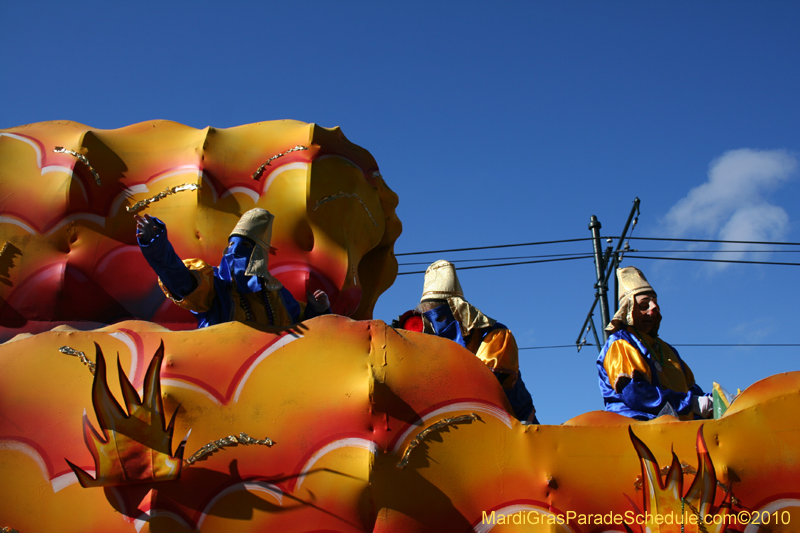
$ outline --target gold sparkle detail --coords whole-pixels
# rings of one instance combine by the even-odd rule
[[[411,452],[431,433],[448,426],[453,426],[457,424],[470,422],[479,419],[478,414],[472,413],[471,414],[450,418],[443,419],[433,424],[416,435],[411,441],[407,447],[400,462],[396,466],[402,469],[408,464]]]
[[[60,146],[56,146],[53,152],[58,153],[63,153],[74,156],[79,160],[86,165],[92,174],[97,185],[101,185],[101,183],[99,175],[89,162],[87,157],[75,151],[66,149]]]
[[[136,213],[146,208],[151,204],[176,193],[184,191],[198,190],[202,188],[201,184],[188,183],[172,187],[168,187],[163,191],[152,197],[137,202],[132,206],[126,208],[127,213]]]
[[[344,198],[354,198],[358,200],[367,213],[370,219],[377,228],[378,225],[365,203],[358,194],[341,191],[340,192],[323,198],[317,201],[314,207],[313,211],[315,211],[322,205],[326,203],[337,199]]]
[[[252,175],[253,180],[259,180],[261,177],[266,167],[271,165],[271,162],[290,153],[298,151],[308,150],[308,147],[300,145],[294,147],[271,157],[260,166],[258,168]]]
[[[59,348],[60,352],[67,355],[74,356],[79,358],[80,362],[87,366],[92,375],[95,375],[95,363],[88,359],[84,352],[76,350],[68,346],[63,346]]]
[[[273,446],[275,442],[268,438],[262,439],[254,439],[242,431],[238,436],[231,435],[206,444],[185,461],[189,465],[193,465],[196,461],[204,459],[207,456],[226,447],[241,445],[263,445],[269,447]]]

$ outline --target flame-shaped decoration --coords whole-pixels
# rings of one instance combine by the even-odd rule
[[[174,455],[171,455],[172,439],[177,408],[167,427],[165,423],[161,393],[160,371],[164,353],[163,341],[149,364],[144,381],[143,396],[141,400],[122,369],[118,357],[118,370],[121,388],[128,414],[126,414],[109,389],[106,377],[106,365],[101,349],[96,343],[96,370],[92,391],[92,401],[102,434],[97,432],[84,413],[83,422],[85,442],[94,459],[97,478],[93,477],[67,460],[83,488],[179,479],[186,438],[180,443]]]
[[[629,434],[641,462],[644,512],[646,517],[660,515],[664,517],[671,515],[675,518],[672,524],[658,524],[648,523],[648,531],[666,533],[678,532],[685,533],[701,532],[718,533],[725,531],[727,519],[731,508],[731,490],[727,491],[724,500],[717,509],[713,507],[717,486],[715,470],[703,436],[703,425],[698,430],[696,444],[698,459],[697,471],[691,485],[684,496],[683,489],[683,470],[677,455],[672,451],[672,462],[666,474],[663,478],[657,462],[651,451],[633,432],[629,425]],[[714,520],[715,514],[723,517]]]

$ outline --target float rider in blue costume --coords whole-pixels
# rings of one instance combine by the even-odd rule
[[[602,350],[597,361],[599,384],[605,403],[605,410],[640,420],[649,420],[665,414],[674,414],[684,421],[699,418],[709,418],[712,414],[713,400],[696,383],[691,369],[680,357],[676,350],[658,337],[661,316],[656,294],[640,270],[634,267],[617,269],[620,290],[619,309],[606,329],[611,333]]]
[[[395,322],[396,326],[406,329],[421,331],[454,341],[464,347],[484,362],[492,371],[502,386],[516,417],[524,424],[538,424],[531,396],[521,377],[517,344],[512,333],[506,326],[487,316],[466,301],[453,263],[441,260],[432,264],[426,271],[422,296],[419,306],[403,315]]]
[[[199,328],[230,321],[252,322],[266,326],[287,327],[306,319],[330,313],[328,296],[323,290],[307,295],[308,303],[304,311],[292,295],[267,269],[273,220],[274,216],[264,209],[256,208],[244,213],[230,235],[229,242],[218,267],[213,267],[198,258],[181,261],[168,239],[166,224],[154,217],[136,215],[137,227],[137,240],[144,256],[159,278],[159,284],[166,296],[179,306],[192,312],[197,319]]]

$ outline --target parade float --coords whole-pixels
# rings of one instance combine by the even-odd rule
[[[373,157],[334,129],[292,121],[267,122],[226,129],[196,129],[166,121],[150,121],[115,130],[100,130],[69,122],[50,122],[0,130],[0,412],[0,530],[20,532],[182,532],[186,531],[371,532],[559,531],[568,532],[800,531],[800,372],[779,374],[750,386],[719,419],[684,423],[668,415],[643,423],[606,412],[589,412],[558,426],[523,425],[514,418],[500,385],[483,363],[453,342],[372,321],[374,302],[393,282],[398,269],[392,248],[402,229],[395,213],[397,197],[384,182]],[[165,298],[135,243],[133,214],[146,212],[166,221],[178,255],[216,263],[240,214],[258,206],[275,213],[270,270],[302,303],[308,290],[325,289],[335,312],[283,330],[233,322],[194,331],[194,318]]]

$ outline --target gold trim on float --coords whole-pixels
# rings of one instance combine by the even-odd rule
[[[149,206],[149,204],[156,202],[166,197],[183,191],[198,190],[202,188],[201,184],[187,183],[172,187],[168,187],[163,191],[152,197],[137,202],[132,206],[126,207],[126,211],[129,213],[136,213],[144,209]]]
[[[260,179],[266,167],[269,166],[272,161],[293,152],[298,151],[308,150],[308,147],[300,145],[295,146],[295,147],[278,154],[271,157],[260,166],[258,168],[252,175],[252,179],[256,181]]]
[[[91,165],[89,162],[87,157],[75,151],[66,149],[60,146],[56,146],[53,152],[56,153],[63,153],[74,156],[86,165],[91,172],[97,185],[101,185],[101,183],[99,175]]]
[[[378,225],[365,203],[358,194],[341,191],[339,193],[327,196],[317,201],[312,211],[315,211],[322,205],[330,201],[342,198],[356,198],[361,204],[367,213],[372,222],[377,227]]]
[[[231,435],[206,444],[185,461],[186,465],[191,465],[198,461],[215,452],[221,450],[225,447],[236,446],[240,444],[245,445],[264,445],[268,447],[274,446],[275,442],[268,438],[262,439],[255,439],[241,431],[238,437]]]
[[[470,422],[479,419],[478,415],[474,413],[451,418],[442,419],[420,432],[409,444],[404,453],[401,461],[396,466],[402,469],[408,464],[411,452],[432,432],[448,426]]]
[[[68,346],[63,346],[59,348],[60,352],[64,354],[74,356],[79,358],[80,362],[87,366],[92,375],[95,375],[95,369],[96,365],[92,361],[88,359],[84,352],[76,350]]]

